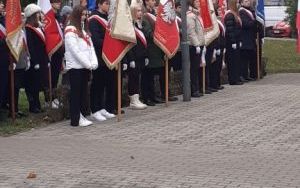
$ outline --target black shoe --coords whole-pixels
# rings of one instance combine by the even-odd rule
[[[210,87],[206,90],[208,90],[212,92],[218,92],[218,90]]]
[[[155,98],[151,101],[157,104],[160,104],[165,102],[161,99],[159,98]]]
[[[240,82],[244,82],[245,83],[249,81],[247,80],[242,77],[240,77]]]
[[[155,103],[154,102],[150,100],[147,100],[143,102],[148,106],[155,106]]]
[[[248,81],[255,81],[255,79],[249,77],[245,79]]]
[[[216,89],[221,90],[225,89],[224,88],[224,86],[220,86]]]
[[[235,83],[230,83],[230,85],[243,85],[243,82],[233,82]]]
[[[195,92],[191,94],[191,97],[197,98],[201,97],[201,94],[199,92]]]
[[[206,89],[205,92],[205,94],[212,94],[212,92],[211,91]],[[203,92],[202,91],[202,93],[203,93]]]
[[[30,109],[29,112],[31,113],[35,113],[36,114],[41,113],[41,110],[37,108],[33,108],[35,109]]]
[[[174,96],[169,96],[168,99],[168,101],[172,101],[170,102],[174,101],[178,101],[178,98]],[[162,97],[162,100],[165,101],[165,97]]]

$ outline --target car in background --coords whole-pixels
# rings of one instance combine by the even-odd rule
[[[291,37],[292,30],[291,27],[288,22],[284,21],[280,21],[276,23],[272,28],[271,33],[271,37]]]

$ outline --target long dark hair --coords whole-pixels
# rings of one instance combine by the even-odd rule
[[[83,37],[83,35],[82,28],[83,30],[81,23],[81,17],[83,12],[87,10],[86,7],[80,6],[82,5],[78,5],[74,7],[72,12],[70,16],[70,25],[74,26],[77,30],[79,37]],[[87,29],[86,25],[85,24],[84,30],[87,31],[86,29]]]
[[[34,27],[39,27],[39,21],[42,21],[40,20],[39,19],[37,15],[41,13],[37,12],[35,13],[29,17],[27,19],[26,17],[26,22],[25,23],[30,25]]]

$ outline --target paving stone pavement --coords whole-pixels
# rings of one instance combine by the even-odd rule
[[[163,105],[150,108],[144,111],[134,111],[126,109],[126,113],[120,123],[113,120],[83,128],[70,127],[68,121],[33,130],[13,136],[0,138],[0,187],[38,188],[42,187],[85,188],[93,187],[98,188],[203,188],[210,187],[214,188],[229,187],[254,188],[277,188],[300,187],[300,74],[278,74],[268,76],[262,80],[241,86],[226,86],[226,89],[212,95],[207,95],[199,99],[194,99],[190,102],[174,102],[167,108]],[[35,172],[37,177],[33,179],[26,179],[29,172]]]

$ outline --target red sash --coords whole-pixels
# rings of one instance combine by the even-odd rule
[[[66,34],[72,32],[70,33],[75,33],[78,37],[83,39],[87,44],[89,46],[91,46],[90,38],[89,35],[85,34],[83,34],[84,36],[83,37],[79,37],[79,33],[76,29],[72,28],[69,28],[65,30],[65,36]]]
[[[143,32],[136,27],[135,28],[135,32],[138,39],[142,42],[145,47],[146,49],[147,47],[147,41],[145,37]]]
[[[93,20],[91,19],[96,19],[103,27],[107,29],[108,24],[107,20],[104,20],[106,19],[99,17],[101,16],[96,15],[92,15],[94,16],[89,17],[88,21]]]
[[[28,24],[26,24],[25,27],[29,28],[35,32],[45,44],[46,40],[45,42],[45,36],[42,30],[39,28],[34,27]]]
[[[225,36],[225,28],[223,24],[220,20],[217,20],[219,26],[220,32],[222,36]]]
[[[239,10],[239,12],[244,11],[245,11],[247,15],[252,19],[250,20],[255,20],[255,19],[251,11],[243,7],[242,6]]]

